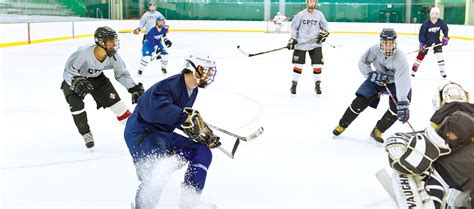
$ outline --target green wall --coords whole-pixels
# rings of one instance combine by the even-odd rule
[[[318,7],[325,15],[328,21],[337,22],[380,22],[403,23],[407,22],[416,23],[424,22],[429,16],[429,11],[434,5],[435,0],[412,0],[412,4],[410,8],[411,16],[409,21],[406,20],[406,0],[367,0],[363,1],[357,0],[319,0]],[[157,0],[158,7],[158,11],[164,14],[167,19],[180,20],[249,20],[260,21],[264,19],[264,7],[263,0],[190,0],[161,0]],[[448,24],[464,24],[465,14],[465,0],[443,0],[444,10],[444,18]],[[62,0],[61,2],[71,3],[75,1],[84,2],[87,8],[84,16],[97,17],[98,9],[104,18],[108,18],[108,5],[101,0]],[[124,0],[123,7],[124,19],[138,19],[142,15],[139,10],[139,0]],[[306,4],[304,0],[286,0],[285,13],[291,19],[298,12],[305,8]],[[279,4],[278,0],[271,0],[271,6],[270,11],[272,18],[279,9]],[[145,0],[143,6],[146,10],[148,0]],[[77,13],[77,9],[72,9]]]

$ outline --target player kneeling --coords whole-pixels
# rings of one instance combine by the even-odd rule
[[[414,207],[419,208],[431,206],[437,208],[445,208],[447,201],[451,207],[462,207],[469,208],[473,207],[474,169],[474,104],[468,103],[469,99],[468,93],[464,91],[460,85],[450,82],[439,89],[434,100],[435,108],[442,107],[436,111],[431,119],[433,126],[421,131],[413,133],[397,133],[387,139],[385,143],[385,149],[388,153],[391,167],[395,170],[394,182],[397,199],[399,207],[408,208]]]

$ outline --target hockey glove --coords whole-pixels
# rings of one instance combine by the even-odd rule
[[[287,47],[288,50],[292,50],[296,48],[295,47],[298,42],[296,39],[290,38],[288,42]]]
[[[426,49],[427,51],[427,45],[425,43],[421,43],[420,41],[419,47],[419,51],[421,52],[425,52]]]
[[[442,46],[444,46],[448,45],[448,41],[451,39],[448,37],[443,37],[442,40]]]
[[[372,82],[380,86],[383,86],[384,83],[387,82],[388,76],[385,74],[380,72],[374,71],[373,71],[369,73],[368,78]]]
[[[172,42],[166,37],[165,36],[164,41],[165,45],[169,48],[172,46]]]
[[[81,97],[83,97],[89,93],[94,89],[91,83],[84,77],[79,76],[75,76],[72,80],[70,88],[70,90],[72,90],[76,93]]]
[[[138,35],[140,31],[139,27],[138,29],[137,27],[133,32],[133,34]]]
[[[215,148],[221,145],[219,141],[220,138],[213,133],[212,131],[203,120],[199,112],[187,107],[183,110],[188,116],[181,126],[185,134],[191,139],[199,143],[207,146],[210,148]]]
[[[137,103],[138,99],[144,92],[144,88],[142,83],[139,83],[133,87],[129,89],[128,88],[128,92],[132,94],[132,104],[133,104]]]
[[[398,120],[404,123],[408,121],[409,117],[409,101],[399,101],[397,105],[397,114]]]
[[[316,39],[316,43],[319,44],[323,44],[321,43],[325,42],[326,38],[329,36],[329,32],[324,30],[321,30],[319,33],[318,37]]]

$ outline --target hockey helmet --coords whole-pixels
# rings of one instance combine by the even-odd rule
[[[214,59],[206,52],[200,51],[192,52],[185,56],[185,64],[184,68],[189,70],[193,72],[193,76],[198,82],[198,86],[202,88],[206,87],[213,82],[217,71],[216,67],[216,63]]]
[[[439,18],[440,13],[440,9],[437,7],[433,7],[432,9],[431,7],[430,14],[430,18],[435,19]]]
[[[162,15],[158,15],[156,19],[156,24],[159,24],[157,23],[161,21],[163,24],[164,26],[165,21],[165,17]]]
[[[100,47],[104,49],[109,57],[110,57],[116,54],[120,46],[119,43],[118,37],[116,31],[111,28],[107,26],[103,26],[98,28],[97,28],[94,34],[95,43]],[[109,41],[112,41],[112,45],[106,43]]]
[[[386,57],[393,56],[394,53],[397,48],[397,43],[396,41],[397,35],[394,29],[392,28],[383,28],[383,29],[380,34],[380,50],[382,54]]]
[[[469,102],[469,93],[463,89],[461,85],[451,81],[439,87],[435,95],[432,100],[433,106],[434,109],[437,110],[443,107],[446,103],[455,102]]]

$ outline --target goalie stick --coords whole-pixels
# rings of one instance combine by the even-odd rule
[[[236,138],[236,141],[235,141],[231,152],[227,151],[226,149],[221,146],[218,147],[219,151],[220,150],[229,157],[233,159],[240,143],[240,141],[248,141],[253,140],[262,134],[264,131],[263,127],[258,128],[258,129],[249,135],[245,137],[240,136],[236,134],[221,128],[208,123],[206,124],[213,129],[228,135]]]
[[[398,204],[398,202],[395,195],[392,182],[392,178],[391,177],[385,169],[378,170],[375,175],[377,176],[376,177],[385,190],[394,201]]]

